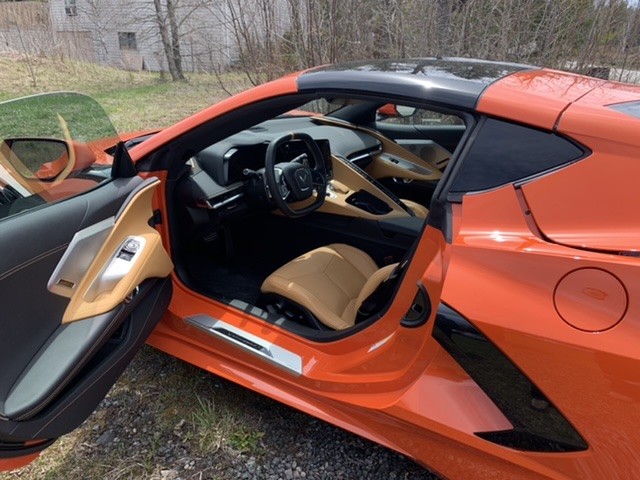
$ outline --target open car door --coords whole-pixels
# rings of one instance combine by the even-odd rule
[[[16,468],[31,461],[57,438],[75,429],[90,415],[118,378],[165,312],[171,296],[170,273],[173,266],[153,225],[152,199],[160,181],[155,178],[111,178],[112,168],[90,165],[82,172],[82,178],[66,178],[56,187],[66,193],[55,196],[12,188],[0,200],[0,301],[2,305],[0,351],[0,471]],[[0,150],[0,160],[6,173],[11,171],[10,152]],[[37,171],[31,158],[21,163],[28,171],[26,177]],[[51,103],[53,98],[44,96],[38,102]],[[18,104],[10,106],[13,112],[20,111]]]

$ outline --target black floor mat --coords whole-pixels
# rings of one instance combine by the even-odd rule
[[[189,251],[186,256],[188,273],[193,286],[202,293],[226,300],[238,299],[254,306],[260,294],[260,287],[265,278],[278,268],[305,251],[303,246],[301,252],[289,251],[283,238],[278,235],[278,230],[273,231],[273,225],[265,225],[265,219],[259,216],[253,219],[230,226],[220,231],[213,241],[199,245]]]
[[[198,290],[210,295],[228,300],[237,299],[244,301],[250,304],[255,304],[260,294],[260,286],[266,277],[277,268],[259,262],[240,259],[234,263],[222,264],[214,259],[208,259],[200,256],[196,258],[192,258],[189,262],[189,272],[191,277],[196,283]]]

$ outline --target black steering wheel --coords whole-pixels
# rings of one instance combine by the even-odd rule
[[[264,180],[270,196],[278,207],[286,216],[294,218],[304,216],[318,209],[324,202],[326,194],[327,184],[325,159],[316,142],[308,134],[300,133],[289,133],[275,139],[270,142],[265,155],[265,161]],[[294,140],[302,141],[307,146],[309,158],[301,163],[295,161],[276,163],[278,148],[284,144]],[[308,206],[298,209],[293,209],[288,203],[303,201],[311,197],[315,191],[316,199]]]

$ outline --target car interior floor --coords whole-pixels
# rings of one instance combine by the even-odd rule
[[[380,266],[401,260],[407,250],[407,245],[396,245],[387,239],[371,239],[362,229],[361,222],[342,219],[343,224],[335,224],[335,216],[315,214],[299,219],[293,219],[270,213],[259,213],[234,222],[230,222],[184,249],[184,263],[190,286],[205,295],[225,301],[240,300],[255,306],[260,296],[260,288],[265,278],[281,266],[310,250],[333,243],[345,243],[361,249],[368,253]]]

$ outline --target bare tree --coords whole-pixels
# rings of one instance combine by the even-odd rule
[[[120,0],[127,12],[137,11],[128,22],[158,49],[152,52],[168,70],[173,80],[184,80],[186,69],[220,72],[229,67],[242,69],[251,83],[256,84],[290,71],[322,64],[356,59],[422,56],[460,56],[538,64],[586,72],[613,69],[617,78],[624,78],[619,69],[640,69],[640,4],[626,0],[264,0]],[[109,31],[109,16],[102,12],[108,3],[97,0],[85,0],[87,11],[94,11],[96,43],[106,52],[108,44],[103,35]],[[22,37],[23,51],[28,47],[28,38]],[[117,25],[124,25],[121,14]],[[113,0],[107,5],[113,10]]]
[[[156,16],[156,20],[169,71],[173,81],[182,81],[186,80],[182,66],[182,58],[180,46],[180,35],[176,18],[176,0],[165,0],[164,7],[160,0],[154,0],[154,5]]]

